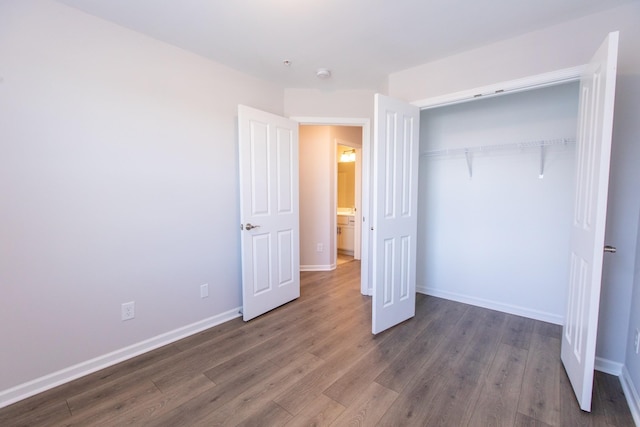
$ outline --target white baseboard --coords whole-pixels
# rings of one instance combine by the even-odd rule
[[[331,264],[329,265],[301,265],[300,267],[300,271],[331,271],[336,269],[336,264]]]
[[[626,366],[623,366],[622,373],[620,377],[621,385],[633,418],[636,425],[640,427],[640,396],[637,389],[634,384],[631,378]]]
[[[0,391],[0,408],[32,396],[73,380],[113,365],[194,334],[238,317],[241,308],[239,307],[220,314],[151,338],[121,349],[69,367],[8,389]]]
[[[416,291],[424,294],[451,300],[477,306],[507,313],[560,325],[564,324],[564,317],[556,314],[534,310],[527,308],[499,302],[465,295],[421,286],[417,286]]]
[[[611,375],[619,377],[622,375],[622,371],[624,366],[622,363],[616,362],[598,357],[596,357],[594,369],[601,372]]]

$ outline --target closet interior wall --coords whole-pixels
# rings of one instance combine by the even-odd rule
[[[578,83],[571,83],[421,111],[419,186],[418,256],[417,287],[420,292],[560,324],[564,318],[568,278],[570,226],[574,189],[575,143],[546,146],[543,151],[538,147],[521,148],[515,144],[555,140],[562,138],[575,140],[578,102]],[[461,149],[445,155],[440,150],[470,148],[469,159]],[[544,176],[539,177],[543,160]],[[514,144],[512,148],[505,148],[503,144]],[[496,145],[502,145],[500,149],[490,149]]]

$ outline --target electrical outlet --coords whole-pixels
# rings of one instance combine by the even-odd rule
[[[317,252],[323,252],[323,245],[322,243],[318,243],[317,246]]]
[[[135,303],[136,302],[132,301],[131,302],[123,303],[121,306],[121,320],[124,320],[122,321],[133,319],[135,316]]]
[[[208,284],[202,284],[200,287],[200,294],[201,298],[207,298],[209,295],[209,289]]]
[[[634,344],[635,352],[637,355],[640,351],[640,329],[636,329],[635,332]]]

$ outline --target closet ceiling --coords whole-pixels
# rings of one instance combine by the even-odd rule
[[[406,0],[94,0],[56,0],[68,5],[245,72],[289,88],[346,89],[383,89],[388,74],[460,52],[623,4],[640,0]],[[316,70],[322,67],[329,68],[333,74],[330,79],[321,80],[316,77]],[[291,60],[291,66],[283,66],[283,60]]]

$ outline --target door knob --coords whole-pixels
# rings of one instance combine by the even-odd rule
[[[617,249],[618,248],[609,245],[605,245],[607,246],[604,246],[604,252],[616,253]]]
[[[259,228],[261,226],[257,225],[252,225],[251,223],[247,223],[245,227],[246,230],[250,230],[255,228]]]

